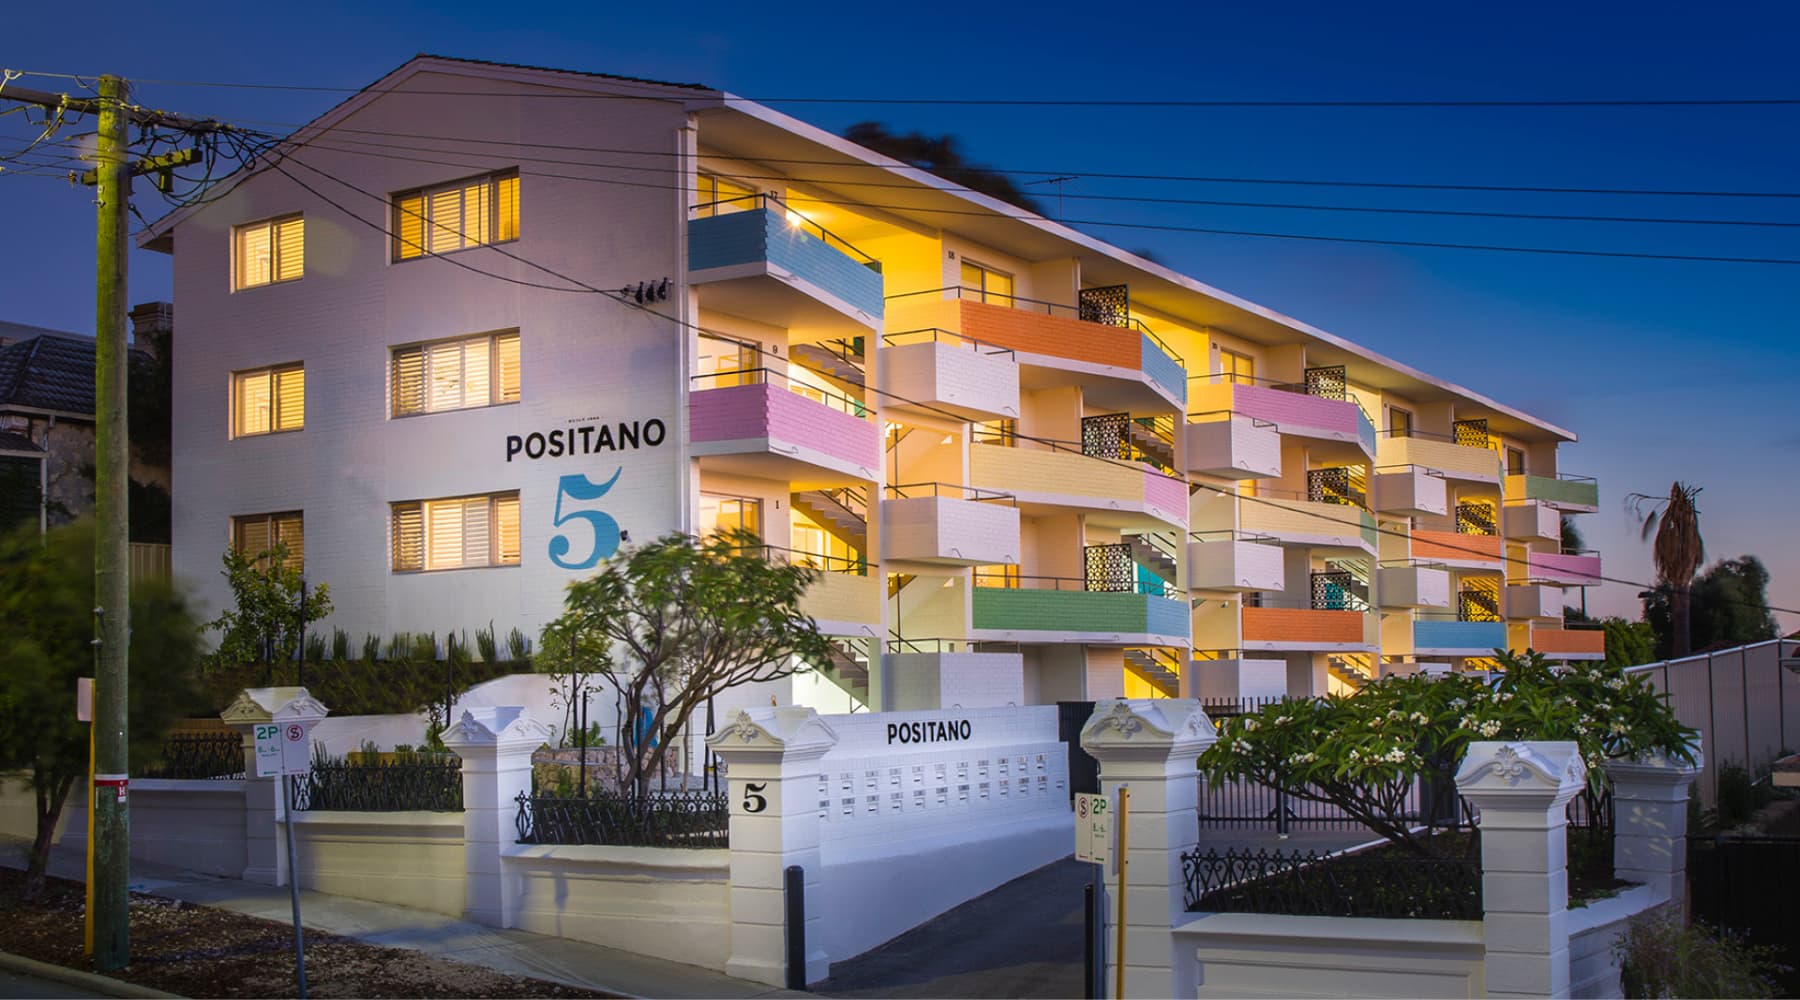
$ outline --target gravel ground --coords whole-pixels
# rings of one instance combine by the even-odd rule
[[[197,905],[133,894],[131,901],[131,965],[112,975],[116,978],[189,997],[297,997],[291,926]],[[502,973],[409,950],[379,947],[320,932],[306,932],[306,965],[310,997],[473,997],[522,998],[603,997],[608,995]],[[31,904],[20,901],[24,873],[0,868],[0,950],[71,968],[92,968],[83,953],[83,889],[78,883],[49,878],[43,895]]]

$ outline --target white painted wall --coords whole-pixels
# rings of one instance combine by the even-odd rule
[[[600,846],[515,845],[503,851],[502,866],[518,896],[517,927],[530,932],[580,940],[722,971],[729,953],[731,923],[728,898],[730,852],[722,849],[689,850]]]
[[[1611,1000],[1622,996],[1619,965],[1612,952],[1614,944],[1623,934],[1632,917],[1651,911],[1667,900],[1648,886],[1636,886],[1609,898],[1597,900],[1568,911],[1570,963],[1570,996],[1576,998],[1601,998]]]
[[[1192,979],[1199,997],[1317,997],[1380,996],[1480,997],[1485,995],[1484,963],[1485,951],[1480,921],[1397,920],[1242,914],[1201,914],[1174,928],[1176,956],[1194,962]]]
[[[132,858],[210,875],[241,878],[246,867],[245,782],[229,780],[178,780],[133,778],[130,787]],[[0,780],[0,835],[31,839],[35,836],[35,804],[30,785],[9,775]],[[72,790],[61,814],[52,849],[80,854],[86,850],[88,819],[85,798],[79,787]]]
[[[460,918],[465,904],[464,817],[462,813],[409,811],[391,812],[310,811],[294,814],[298,879],[300,887],[342,896],[411,907]]]

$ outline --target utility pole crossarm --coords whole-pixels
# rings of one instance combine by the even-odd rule
[[[184,149],[152,157],[136,159],[131,168],[131,176],[141,176],[147,174],[165,172],[177,167],[190,165],[199,161],[201,155],[197,149]],[[80,175],[80,182],[85,185],[94,186],[98,183],[98,170],[88,170]]]
[[[7,83],[0,91],[0,99],[36,105],[52,110],[64,110],[84,114],[99,115],[104,102],[97,98],[74,97],[70,95],[19,87]],[[126,107],[125,115],[130,124],[163,126],[195,134],[202,134],[230,130],[233,126],[211,119],[197,119],[155,110],[132,107]]]

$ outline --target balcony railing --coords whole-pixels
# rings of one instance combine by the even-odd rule
[[[930,497],[996,503],[1017,507],[1017,499],[1013,494],[954,484],[934,482],[889,485],[884,488],[886,498],[891,500]]]
[[[1163,581],[1135,578],[1127,580],[1062,577],[978,571],[973,575],[973,586],[978,589],[1033,590],[1097,593],[1134,593],[1179,600],[1182,594],[1176,587]]]
[[[1371,610],[1366,587],[1348,571],[1313,572],[1310,576],[1310,607],[1316,610],[1356,611],[1363,612]]]
[[[889,346],[902,346],[921,343],[943,343],[985,354],[993,354],[1016,358],[1016,353],[1013,349],[984,342],[956,332],[934,327],[919,328],[882,334],[883,343]]]
[[[768,561],[813,567],[824,572],[855,576],[867,576],[869,568],[867,559],[861,556],[851,557],[842,557],[796,549],[766,543],[758,545],[738,548],[733,551],[744,553],[760,551]]]
[[[793,379],[787,372],[767,367],[761,367],[708,373],[691,376],[694,392],[749,385],[772,385],[854,417],[872,421],[872,414],[864,402]]]
[[[887,296],[889,302],[934,295],[948,298],[965,299],[1050,316],[1057,316],[1134,330],[1149,338],[1161,351],[1179,364],[1183,359],[1162,338],[1140,320],[1128,315],[1128,308],[1124,313],[1101,309],[1089,303],[1065,304],[1013,295],[1002,295],[963,286],[947,286]]]
[[[877,273],[881,271],[881,263],[852,244],[801,213],[790,208],[780,196],[770,193],[753,193],[732,198],[697,204],[690,208],[690,219],[708,218],[761,209],[778,212],[788,225],[813,237]]]

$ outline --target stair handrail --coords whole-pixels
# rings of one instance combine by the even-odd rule
[[[812,565],[824,571],[847,575],[868,576],[868,560],[862,557],[852,558],[825,555],[768,543],[760,543],[752,546],[738,547],[732,551],[762,550],[771,561],[779,560],[791,564]]]
[[[1175,550],[1175,545],[1165,540],[1160,532],[1136,532],[1123,537],[1140,539],[1151,546],[1168,559],[1178,564],[1180,560],[1179,554]]]
[[[1186,414],[1188,423],[1204,423],[1221,422],[1217,420],[1205,420],[1196,418],[1218,417],[1222,415],[1225,420],[1240,416],[1250,420],[1254,428],[1271,428],[1280,429],[1280,423],[1228,408],[1202,411],[1191,411]]]
[[[1268,545],[1280,545],[1280,539],[1276,536],[1263,533],[1246,531],[1241,529],[1217,529],[1202,531],[1189,531],[1189,538],[1193,541],[1205,544],[1223,541],[1240,541]]]

